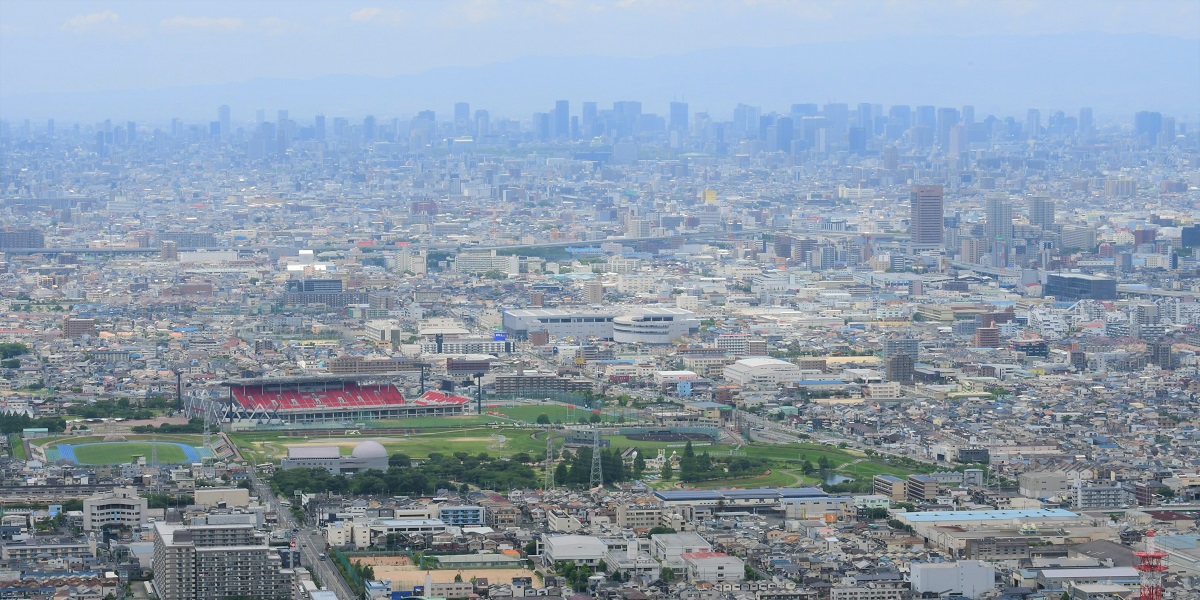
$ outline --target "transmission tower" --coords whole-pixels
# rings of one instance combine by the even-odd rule
[[[154,493],[156,494],[160,493],[161,470],[158,458],[158,449],[157,436],[153,436],[151,442],[151,449],[150,466],[153,473],[153,477],[151,486]]]
[[[1148,530],[1146,534],[1146,550],[1134,552],[1137,562],[1134,567],[1140,574],[1140,593],[1137,600],[1163,600],[1164,592],[1162,581],[1163,574],[1169,568],[1163,563],[1167,556],[1165,552],[1158,550],[1155,541],[1155,530]]]
[[[589,488],[594,489],[594,488],[603,486],[603,479],[600,442],[601,438],[599,424],[595,424],[593,431],[592,452],[592,461]]]
[[[203,444],[203,448],[209,448],[212,440],[211,424],[212,420],[212,401],[210,400],[204,403]]]
[[[547,442],[545,460],[545,468],[544,485],[543,489],[549,491],[554,485],[553,447],[553,438],[548,435],[547,438]]]

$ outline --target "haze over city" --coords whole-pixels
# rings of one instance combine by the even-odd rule
[[[0,1],[0,598],[18,600],[1132,600],[1200,600],[1200,1],[858,0]]]
[[[200,117],[216,104],[350,115],[410,113],[467,99],[514,117],[555,98],[607,101],[635,97],[652,106],[679,99],[719,114],[747,101],[781,110],[794,101],[866,101],[919,104],[973,104],[994,112],[1090,105],[1102,116],[1148,108],[1192,115],[1200,103],[1200,6],[1188,1],[945,2],[553,1],[505,2],[470,0],[447,2],[332,3],[328,2],[6,2],[0,5],[0,114],[8,117],[156,119]]]

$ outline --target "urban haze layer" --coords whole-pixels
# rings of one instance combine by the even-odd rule
[[[1200,599],[1200,437],[1198,425],[1200,131],[1194,119],[1149,110],[1098,120],[1090,108],[986,114],[964,107],[826,103],[697,112],[681,101],[661,107],[562,100],[529,117],[502,116],[467,104],[395,118],[301,115],[220,105],[210,121],[68,123],[8,119],[0,130],[0,597],[177,600],[582,597],[629,600]]]

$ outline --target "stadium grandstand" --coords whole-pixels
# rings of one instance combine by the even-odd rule
[[[369,376],[341,377],[304,377],[230,380],[223,383],[229,392],[221,420],[232,423],[269,425],[292,424],[297,425],[342,424],[384,419],[399,419],[420,417],[461,416],[470,401],[465,397],[429,391],[412,400],[406,399],[393,384]]]

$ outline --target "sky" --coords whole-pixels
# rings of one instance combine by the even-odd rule
[[[199,1],[141,0],[0,0],[0,97],[43,93],[83,93],[236,83],[258,78],[307,79],[331,75],[386,77],[416,74],[442,67],[477,67],[526,57],[581,56],[645,58],[732,47],[780,47],[802,43],[835,42],[930,35],[1037,35],[1088,32],[1153,34],[1200,40],[1200,0],[1179,0],[489,0],[319,1],[305,0]]]

